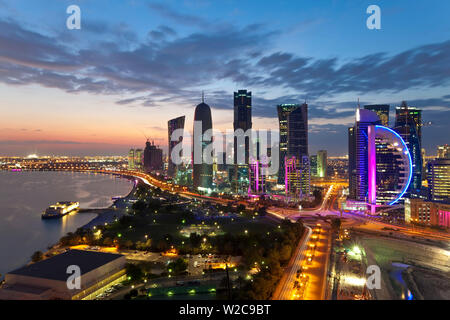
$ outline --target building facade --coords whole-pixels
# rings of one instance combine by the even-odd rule
[[[284,173],[285,181],[285,194],[289,199],[296,200],[301,200],[310,196],[311,195],[310,184],[310,165],[308,156],[303,156],[300,160],[295,157],[287,158],[284,160],[285,166]]]
[[[0,300],[91,300],[112,286],[126,280],[126,272],[125,268],[126,260],[125,256],[116,254],[76,250],[70,250],[63,253],[33,264],[17,269],[6,274],[5,279],[5,283],[0,290]],[[68,267],[73,265],[80,267],[80,288],[69,289],[67,284],[70,274],[67,273]]]
[[[317,155],[311,155],[310,158],[310,172],[312,177],[317,177],[317,171],[318,173],[317,167],[317,163],[318,159]]]
[[[163,153],[162,149],[161,149],[156,146],[155,146],[153,142],[151,143],[147,140],[145,149],[144,150],[144,170],[147,174],[154,171],[158,171],[163,169]]]
[[[176,176],[176,172],[177,166],[172,160],[172,151],[175,147],[175,146],[183,142],[183,135],[182,135],[177,139],[179,140],[172,141],[172,135],[175,131],[179,129],[184,130],[185,122],[185,116],[181,116],[174,119],[169,120],[168,123],[168,144],[169,148],[168,149],[168,171],[167,173],[170,178],[174,178]],[[182,157],[182,153],[180,153],[181,158]]]
[[[422,157],[421,153],[422,145],[422,110],[408,106],[406,102],[402,102],[402,105],[396,108],[395,126],[394,130],[399,133],[408,146],[413,162],[413,176],[409,191],[411,193],[420,193],[422,182]]]
[[[286,104],[278,105],[277,108],[279,123],[279,131],[280,135],[279,144],[279,153],[280,165],[278,173],[278,184],[285,184],[285,159],[290,159],[294,157],[297,159],[301,159],[305,156],[308,157],[308,162],[309,164],[308,143],[308,106],[305,102],[304,104]]]
[[[438,158],[427,163],[428,169],[428,177],[427,177],[430,194],[430,199],[434,201],[440,201],[450,203],[450,159]]]
[[[437,149],[437,158],[449,159],[450,157],[450,146],[446,144],[447,145],[438,146]]]
[[[327,166],[328,168],[327,161],[327,151],[325,150],[319,150],[317,153],[317,175],[319,178],[323,178],[327,177]]]
[[[375,112],[378,116],[380,120],[382,125],[386,127],[389,127],[389,121],[390,105],[382,104],[378,104],[376,105],[366,105],[365,104],[364,109],[369,110]]]
[[[128,154],[128,169],[130,170],[134,170],[135,168],[135,150],[131,148]]]
[[[450,228],[450,204],[440,203],[439,202],[427,201],[420,199],[405,199],[405,221],[408,223],[415,223],[424,224],[430,226],[437,226],[445,228]]]
[[[364,201],[368,202],[368,191],[369,187],[368,183],[369,177],[368,172],[369,168],[368,163],[368,126],[379,125],[381,122],[376,113],[372,111],[364,109],[359,109],[359,106],[356,112],[356,121],[354,127],[349,129],[349,198],[353,200]]]
[[[234,159],[233,180],[234,192],[246,192],[249,185],[249,173],[250,141],[250,137],[246,136],[243,141],[238,141],[237,137],[234,137]],[[245,90],[239,90],[234,93],[234,116],[233,125],[234,131],[241,129],[245,133],[247,130],[252,129],[252,92]],[[238,163],[238,154],[243,152],[245,152],[243,163]]]
[[[193,152],[193,186],[195,190],[210,192],[213,187],[212,180],[213,182],[213,167],[212,160],[210,164],[203,157],[203,153],[207,146],[212,143],[212,137],[208,138],[204,136],[205,132],[212,129],[212,120],[210,107],[203,101],[195,108],[194,121],[201,124],[201,131],[197,132],[196,124],[194,124],[194,132],[193,141],[194,145]],[[197,153],[196,143],[200,146]]]

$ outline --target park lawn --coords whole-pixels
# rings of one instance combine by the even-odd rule
[[[131,228],[128,226],[123,226],[118,223],[109,226],[104,233],[105,237],[117,238],[120,233],[120,239],[125,240],[130,240],[134,242],[146,240],[145,235],[155,243],[161,240],[168,234],[170,234],[175,244],[179,244],[187,239],[179,232],[183,227],[193,224],[200,224],[204,220],[192,218],[185,220],[183,225],[183,216],[181,212],[175,212],[171,213],[160,213],[141,216],[136,216]],[[208,225],[214,225],[215,221],[220,227],[221,231],[235,235],[244,234],[246,229],[249,235],[257,233],[264,234],[277,230],[278,224],[273,221],[263,217],[258,217],[254,219],[246,217],[238,217],[233,220],[220,218],[214,219],[205,219],[204,223]]]
[[[176,240],[182,238],[179,231],[183,225],[182,222],[183,219],[181,213],[175,212],[173,213],[160,213],[143,216],[136,216],[132,224],[132,229],[127,226],[123,226],[118,223],[110,226],[105,233],[105,237],[109,236],[115,238],[121,233],[121,239],[135,241],[145,241],[145,236],[146,234],[150,240],[158,241],[168,234],[169,234]]]

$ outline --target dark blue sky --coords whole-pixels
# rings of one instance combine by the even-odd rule
[[[334,155],[347,154],[346,129],[352,121],[357,99],[372,104],[388,103],[395,107],[405,100],[411,105],[423,108],[423,119],[434,123],[423,130],[424,146],[429,154],[435,154],[436,145],[449,143],[450,95],[450,1],[432,1],[293,1],[217,1],[71,0],[0,0],[0,90],[4,99],[0,103],[0,110],[5,117],[0,122],[0,155],[34,152],[61,154],[85,154],[92,153],[115,154],[125,153],[128,146],[142,144],[142,133],[153,138],[162,145],[166,144],[165,127],[168,119],[183,114],[191,121],[194,106],[199,100],[201,90],[205,90],[208,102],[213,108],[213,125],[221,129],[232,128],[232,91],[245,87],[253,92],[254,122],[256,127],[276,129],[276,104],[308,100],[310,107],[310,154],[324,148]],[[79,4],[82,15],[82,30],[67,30],[65,25],[67,5]],[[366,26],[366,7],[376,3],[381,9],[381,30],[369,30]],[[62,118],[68,124],[58,127]]]

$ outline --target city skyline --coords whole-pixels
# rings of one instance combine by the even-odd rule
[[[347,155],[347,129],[353,122],[358,97],[361,105],[386,104],[391,106],[390,123],[394,122],[394,110],[405,99],[410,106],[423,110],[423,121],[433,124],[424,128],[422,147],[434,155],[437,145],[446,144],[446,124],[443,120],[450,110],[449,79],[448,74],[450,43],[444,32],[449,3],[441,3],[429,9],[424,0],[413,3],[377,1],[383,11],[382,30],[368,30],[365,25],[367,1],[318,4],[303,2],[258,5],[251,1],[241,4],[233,1],[212,6],[209,2],[157,2],[139,1],[107,4],[103,1],[82,3],[82,30],[65,29],[66,9],[70,1],[42,4],[2,0],[0,4],[0,89],[2,93],[0,129],[0,154],[23,156],[32,153],[51,155],[113,155],[126,154],[130,147],[144,147],[146,136],[162,147],[167,155],[167,121],[186,114],[186,123],[192,123],[195,108],[204,89],[206,103],[211,106],[213,127],[220,130],[231,129],[233,124],[233,92],[244,89],[252,92],[253,125],[255,129],[278,129],[276,105],[307,102],[309,107],[309,135],[310,155],[324,148],[330,156]],[[403,25],[415,18],[428,28],[426,34],[419,25]],[[321,37],[337,35],[337,39],[323,41]],[[273,11],[283,19],[273,21]],[[427,16],[420,15],[425,5],[428,10]]]

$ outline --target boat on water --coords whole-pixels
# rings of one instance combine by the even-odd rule
[[[42,219],[53,219],[60,218],[71,212],[76,211],[79,207],[79,202],[63,201],[59,202],[57,202],[57,203],[48,207],[42,214]]]

